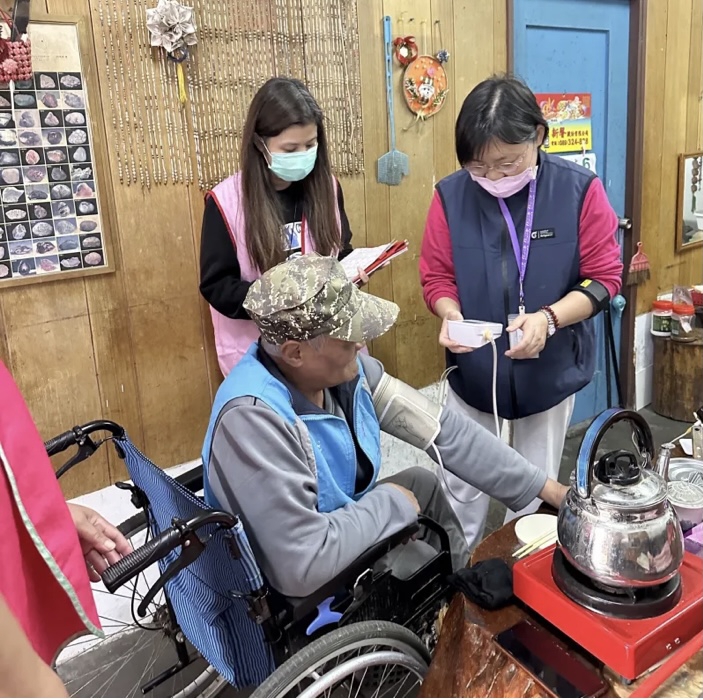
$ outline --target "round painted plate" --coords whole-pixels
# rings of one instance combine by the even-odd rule
[[[448,93],[448,81],[444,67],[436,57],[427,55],[421,55],[408,65],[405,71],[403,81],[403,91],[406,102],[410,110],[420,118],[425,119],[434,115],[442,108]]]

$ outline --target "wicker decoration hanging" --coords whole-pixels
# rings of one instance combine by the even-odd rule
[[[125,184],[155,185],[196,182],[205,191],[238,169],[242,131],[249,105],[257,89],[274,74],[296,77],[306,83],[324,110],[331,161],[337,175],[363,173],[363,157],[357,0],[185,0],[193,5],[192,9],[172,0],[91,0],[97,9],[105,64],[104,77],[111,105],[113,147],[119,179]],[[186,93],[188,108],[179,108]],[[151,46],[163,47],[154,55]],[[197,50],[191,51],[196,39],[197,26]]]
[[[407,66],[417,58],[419,51],[414,36],[407,36],[405,37],[397,37],[393,42],[395,57],[402,66]]]

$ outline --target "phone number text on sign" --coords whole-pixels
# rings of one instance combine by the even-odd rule
[[[550,152],[586,151],[592,149],[592,136],[590,127],[583,129],[572,129],[560,127],[552,127],[549,133],[549,145],[547,149]]]

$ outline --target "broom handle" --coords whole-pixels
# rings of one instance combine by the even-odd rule
[[[385,57],[386,79],[386,88],[387,106],[389,118],[390,140],[390,150],[394,151],[396,146],[395,135],[395,127],[393,97],[392,74],[392,62],[391,43],[392,39],[391,32],[391,16],[384,16],[384,45]]]

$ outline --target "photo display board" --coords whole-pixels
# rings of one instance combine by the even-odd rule
[[[75,24],[30,23],[29,32],[32,44],[33,80],[10,85],[0,84],[0,285],[19,278],[45,278],[108,267],[105,247],[103,219],[95,167],[88,95],[81,63],[77,28]]]

